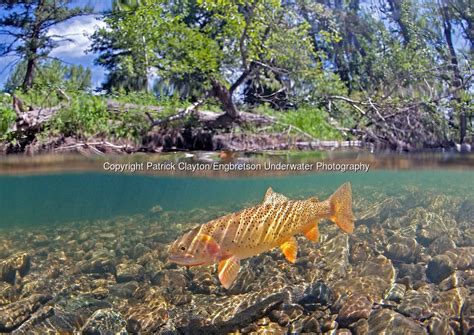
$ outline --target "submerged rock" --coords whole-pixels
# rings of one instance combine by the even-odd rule
[[[4,281],[13,284],[15,283],[16,273],[18,272],[21,277],[23,277],[27,275],[30,269],[31,263],[31,258],[29,254],[24,252],[20,252],[22,253],[15,254],[0,262],[0,281]]]
[[[426,270],[426,274],[429,280],[435,283],[439,283],[440,282],[452,274],[456,269],[461,270],[465,270],[474,268],[474,247],[462,247],[458,248],[451,249],[440,255],[436,256],[429,262]]]
[[[14,286],[6,282],[0,282],[0,306],[4,305],[9,304],[15,301],[18,294]]]
[[[462,334],[473,334],[474,332],[474,296],[470,295],[465,301],[462,308],[461,313],[461,324]]]
[[[447,317],[439,315],[435,315],[429,319],[428,324],[428,329],[430,334],[437,335],[453,335],[455,334],[454,330],[450,327],[449,320]]]
[[[455,270],[455,266],[451,258],[443,254],[444,255],[439,255],[435,257],[429,262],[426,270],[426,274],[428,278],[431,282],[438,283],[440,282],[452,274]]]
[[[398,303],[404,298],[406,290],[406,286],[403,284],[398,283],[394,283],[387,293],[385,297],[386,300],[389,300],[394,301]]]
[[[85,323],[81,330],[83,335],[106,335],[123,334],[127,334],[126,328],[127,322],[122,318],[121,314],[111,309],[100,309],[93,313],[91,317]]]
[[[138,264],[133,264],[123,263],[125,264],[121,264],[117,265],[116,270],[116,279],[118,283],[121,283],[131,281],[138,281],[138,282],[143,280],[145,271],[143,267],[144,266],[142,266]]]
[[[447,291],[441,292],[434,297],[433,302],[431,309],[439,314],[450,318],[454,318],[459,319],[461,316],[461,309],[463,305],[466,298],[468,297],[469,293],[468,289],[464,288],[455,288]]]
[[[85,260],[78,263],[78,267],[81,272],[86,273],[95,273],[102,274],[111,273],[115,273],[115,256],[111,253],[106,250],[102,250],[96,252],[92,255],[90,259]]]
[[[331,304],[334,300],[334,294],[332,290],[329,286],[322,282],[317,282],[312,284],[305,290],[304,295],[302,299],[297,302],[302,305],[306,308],[310,310],[314,310],[316,308],[315,305],[326,305]]]
[[[163,295],[159,291],[152,288],[150,288],[144,292],[143,297],[138,304],[132,305],[127,308],[126,317],[127,317],[129,326],[134,325],[135,328],[139,328],[145,334],[158,332],[162,326],[166,323],[169,317],[169,312],[168,314],[169,307]]]
[[[429,292],[410,290],[406,294],[400,305],[397,307],[398,312],[416,319],[420,319],[424,318],[428,316],[431,310],[429,310],[432,299],[431,293]]]
[[[474,222],[474,200],[469,199],[462,202],[462,203],[458,211],[457,216],[456,218],[458,222]]]
[[[429,245],[428,252],[433,256],[441,254],[451,249],[456,248],[456,245],[454,241],[447,235],[442,235],[436,239]]]
[[[396,235],[389,240],[389,243],[386,248],[386,254],[388,258],[409,263],[414,262],[420,252],[420,247],[415,239]]]
[[[421,324],[414,321],[394,311],[387,309],[383,309],[376,311],[372,312],[368,320],[368,335],[389,334],[397,334],[424,335],[428,333]]]
[[[53,298],[48,295],[36,294],[29,297],[15,302],[0,308],[0,331],[4,332],[8,332],[18,327],[24,322],[31,317],[32,313],[34,312],[47,302]]]
[[[372,309],[372,303],[365,295],[361,294],[351,294],[348,298],[343,305],[338,314],[337,321],[342,327],[348,326],[352,323],[357,321],[360,319],[368,319]]]

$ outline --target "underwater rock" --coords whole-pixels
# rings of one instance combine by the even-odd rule
[[[170,291],[177,290],[187,287],[187,279],[184,274],[182,269],[169,269],[163,270],[157,273],[155,277],[151,278],[151,284],[163,287]]]
[[[15,287],[10,284],[6,282],[0,282],[0,306],[1,306],[12,303],[16,300],[17,294]]]
[[[106,250],[100,250],[91,255],[91,259],[87,259],[79,262],[78,265],[79,270],[84,273],[95,273],[102,274],[111,273],[115,273],[115,259],[114,254]]]
[[[253,329],[247,329],[253,334],[283,334],[287,333],[287,327],[280,326],[278,323],[270,321],[270,319],[265,317],[265,318],[260,319],[253,323]]]
[[[444,254],[434,257],[428,264],[426,270],[426,276],[431,282],[438,283],[440,282],[449,276],[455,271],[455,267],[451,258]]]
[[[163,212],[163,208],[159,205],[157,204],[150,208],[150,212],[155,214]]]
[[[456,248],[456,245],[454,241],[447,235],[442,235],[436,239],[430,244],[428,249],[428,253],[434,256],[437,255],[441,254],[451,249]]]
[[[385,297],[385,299],[399,303],[403,298],[405,294],[406,290],[406,286],[403,284],[398,283],[394,283],[387,293]]]
[[[382,310],[373,311],[369,317],[368,322],[368,335],[389,334],[402,334],[419,335],[423,335],[428,334],[422,325],[394,311],[387,309],[380,309]]]
[[[366,241],[360,241],[355,243],[351,244],[351,248],[349,256],[350,263],[353,264],[357,264],[366,261],[370,258],[374,256],[373,250],[370,247]]]
[[[39,309],[43,305],[47,302],[53,298],[48,295],[36,294],[2,307],[0,307],[0,331],[7,332],[12,330],[20,325],[24,322],[31,317],[32,313]]]
[[[31,262],[31,258],[29,254],[24,252],[22,252],[13,255],[4,260],[0,262],[0,281],[4,281],[14,285],[17,271],[21,277],[26,276],[30,270]]]
[[[321,331],[321,327],[319,321],[313,316],[311,315],[306,318],[303,321],[302,333],[320,333]]]
[[[465,280],[460,273],[460,271],[456,271],[442,281],[440,282],[438,286],[441,291],[446,291],[454,288],[461,287],[464,285]]]
[[[30,334],[47,333],[51,333],[51,327],[44,331],[42,331],[41,327],[44,322],[54,315],[55,312],[53,306],[43,305],[37,310],[33,313],[31,315],[28,319],[12,332],[12,334]]]
[[[432,299],[430,292],[418,291],[412,290],[407,291],[400,305],[398,306],[397,311],[404,315],[409,316],[416,319],[420,319],[424,318],[428,316],[431,310],[429,310]]]
[[[111,334],[109,335],[118,334],[127,334],[126,328],[127,322],[122,318],[121,314],[111,309],[100,309],[93,313],[91,317],[85,323],[81,330],[83,335],[95,335],[99,334],[102,335]]]
[[[190,290],[194,293],[211,294],[215,293],[218,289],[218,281],[217,277],[213,272],[211,267],[196,267],[190,270],[192,274],[193,278],[191,284]],[[243,282],[239,280],[238,283]]]
[[[134,259],[137,259],[144,255],[146,253],[150,251],[150,248],[149,248],[142,243],[139,243],[135,245],[132,250],[131,253],[130,257]]]
[[[391,283],[395,279],[396,273],[395,269],[391,261],[387,258],[381,255],[371,258],[368,260],[358,265],[351,271],[361,277],[378,277],[382,279],[387,283]]]
[[[333,288],[337,299],[345,294],[349,295],[353,293],[362,293],[368,297],[371,302],[377,302],[383,299],[385,292],[389,289],[395,278],[396,272],[391,261],[382,255],[380,255],[355,266],[345,279],[339,281],[334,284]]]
[[[132,298],[139,287],[139,286],[138,282],[134,281],[130,281],[123,283],[119,283],[109,287],[109,291],[110,295],[111,295],[121,298],[127,299]]]
[[[351,294],[348,298],[343,305],[338,314],[337,321],[341,326],[345,327],[358,320],[363,318],[368,319],[372,309],[372,304],[367,297],[362,294]]]
[[[417,238],[422,244],[427,245],[437,238],[441,236],[445,235],[451,231],[456,228],[456,222],[452,216],[446,214],[442,215],[422,208],[416,208],[408,214],[412,219],[412,224],[417,227]]]
[[[325,277],[325,281],[328,281],[338,279],[345,277],[350,266],[349,259],[349,238],[347,234],[338,234],[333,238],[323,243],[320,251],[325,260],[328,265],[328,272]]]
[[[426,271],[427,278],[431,281],[435,283],[439,283],[453,273],[456,269],[461,270],[465,270],[474,268],[474,247],[462,247],[451,249],[440,255],[436,256],[429,262]]]
[[[351,325],[350,324],[350,328],[355,335],[364,335],[368,334],[369,328],[368,320],[366,319],[359,319],[359,320]]]
[[[474,296],[472,295],[465,300],[461,312],[461,324],[462,334],[468,334],[470,335],[474,333]]]
[[[289,302],[291,296],[299,296],[303,293],[303,288],[298,286],[292,285],[284,287],[276,282],[272,285],[265,285],[261,290],[253,292],[237,295],[224,296],[206,295],[197,295],[193,297],[193,304],[184,305],[179,311],[179,318],[174,322],[178,331],[187,334],[220,334],[230,332],[266,315],[272,310],[276,308],[285,302]],[[217,308],[220,313],[215,313]]]
[[[425,271],[426,269],[426,265],[419,263],[415,264],[411,263],[410,264],[404,263],[399,263],[401,264],[397,264],[398,272],[398,279],[408,278],[411,282],[424,281],[426,280],[426,276]]]
[[[277,323],[281,326],[286,326],[292,321],[293,321],[303,314],[303,310],[300,305],[298,309],[280,309],[281,307],[270,312],[269,316],[270,320]],[[295,311],[299,311],[296,314]]]
[[[474,200],[469,199],[462,202],[457,214],[456,218],[458,222],[474,222]]]
[[[334,291],[337,298],[338,298],[344,295],[349,295],[354,292],[362,292],[369,297],[370,301],[377,302],[382,300],[385,292],[390,287],[390,283],[385,282],[384,280],[378,277],[371,277],[355,277],[346,279],[338,282],[334,284]]]
[[[327,305],[331,304],[334,300],[334,294],[332,290],[329,286],[322,282],[317,282],[312,284],[305,290],[304,295],[302,299],[297,302],[304,306],[308,310],[315,310],[317,307],[317,305]]]
[[[143,267],[144,266],[142,266],[138,264],[122,263],[123,264],[118,264],[116,267],[116,277],[117,283],[120,283],[132,281],[138,281],[138,282],[143,280],[145,271]]]
[[[145,291],[142,299],[139,299],[140,303],[129,306],[125,314],[129,324],[132,323],[141,330],[145,334],[158,332],[163,325],[168,321],[169,315],[168,311],[169,307],[160,291],[150,287]]]
[[[442,316],[438,315],[434,315],[434,316],[430,318],[428,322],[428,326],[429,334],[436,335],[455,335],[455,334],[454,330],[450,327],[449,320],[447,317]]]
[[[437,312],[438,314],[446,316],[450,318],[454,318],[459,319],[461,316],[461,309],[463,305],[465,300],[468,296],[469,292],[467,288],[455,288],[447,291],[441,292],[434,297],[432,306],[431,307],[432,311]]]
[[[386,248],[386,253],[387,257],[393,260],[402,261],[408,263],[414,262],[420,252],[420,247],[415,239],[396,235],[389,239],[389,243]]]

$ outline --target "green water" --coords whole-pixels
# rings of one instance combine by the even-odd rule
[[[213,206],[224,208],[240,208],[249,203],[258,203],[269,186],[293,198],[306,197],[316,195],[321,198],[328,197],[341,183],[351,181],[355,201],[364,195],[364,187],[375,186],[385,195],[396,195],[406,191],[407,187],[416,187],[441,194],[457,195],[463,197],[474,197],[474,170],[437,170],[385,171],[373,171],[366,173],[314,173],[303,175],[280,177],[262,177],[221,179],[186,177],[163,177],[121,174],[87,173],[68,173],[26,176],[0,176],[0,227],[5,228],[21,225],[35,226],[82,220],[106,219],[121,215],[128,215],[148,213],[153,206],[159,205],[165,210],[188,210]]]

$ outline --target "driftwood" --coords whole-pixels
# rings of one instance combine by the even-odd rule
[[[399,151],[410,151],[422,148],[431,147],[439,147],[445,145],[443,125],[444,122],[429,103],[419,102],[400,104],[389,100],[381,102],[376,102],[367,96],[366,100],[356,100],[341,96],[328,96],[327,99],[330,107],[332,101],[338,100],[348,104],[358,112],[357,123],[354,128],[343,130],[357,136],[365,142],[373,144],[378,147],[385,147]]]

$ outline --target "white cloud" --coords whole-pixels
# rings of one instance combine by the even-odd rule
[[[65,57],[70,58],[78,58],[86,56],[85,51],[90,47],[91,43],[89,37],[99,28],[106,25],[103,21],[92,16],[86,16],[82,17],[77,17],[55,26],[49,30],[48,35],[52,35],[65,36],[63,37],[73,40],[71,41],[62,41],[59,46],[52,51],[50,55],[54,57],[63,58]]]

